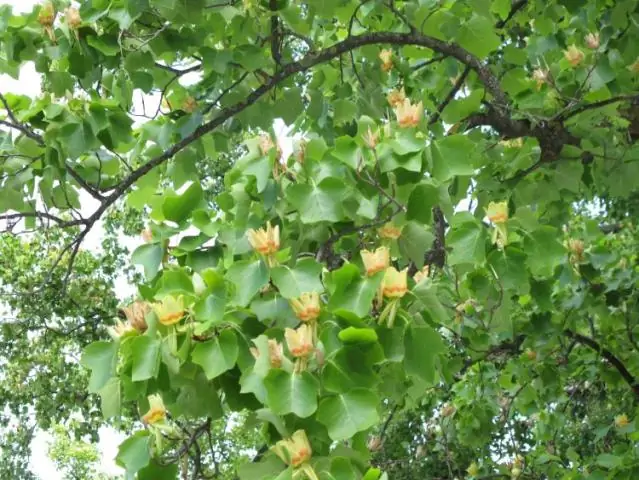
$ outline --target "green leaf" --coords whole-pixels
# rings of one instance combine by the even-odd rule
[[[320,276],[323,266],[311,258],[305,258],[298,261],[294,268],[283,266],[278,266],[273,268],[271,274],[273,282],[283,297],[288,299],[298,297],[303,293],[315,292],[320,293],[323,291],[323,285],[320,279]]]
[[[238,358],[239,352],[238,340],[233,330],[224,330],[214,339],[196,345],[192,353],[192,359],[194,363],[203,367],[206,377],[210,380],[233,368]]]
[[[363,361],[363,354],[361,350],[355,346],[345,346],[337,351],[335,355],[328,359],[322,371],[322,385],[326,390],[337,393],[345,393],[356,387],[360,387],[370,389],[377,383],[378,379],[371,366],[367,362]]]
[[[149,464],[150,458],[149,439],[148,432],[142,431],[130,437],[120,444],[116,458],[116,463],[125,469],[128,474],[134,474],[144,467]]]
[[[120,379],[115,377],[110,379],[100,390],[99,393],[101,400],[101,408],[103,416],[106,419],[119,417],[121,413],[121,383]]]
[[[139,336],[131,339],[132,359],[132,381],[136,382],[145,380],[156,377],[158,373],[160,364],[161,343],[158,339],[147,336]]]
[[[98,341],[87,346],[84,350],[81,360],[81,364],[91,370],[91,375],[88,387],[89,392],[94,393],[98,392],[111,378],[115,373],[115,369],[117,361],[118,343],[114,342]]]
[[[470,20],[462,26],[456,40],[460,45],[471,53],[477,56],[480,60],[499,47],[501,43],[499,36],[495,33],[495,29],[492,20],[486,17],[473,14]]]
[[[229,269],[226,274],[226,278],[235,286],[235,294],[233,298],[234,303],[243,306],[248,305],[253,298],[269,281],[269,275],[267,267],[261,260],[251,262],[249,261],[242,261],[234,263]]]
[[[345,440],[352,437],[357,433],[373,426],[380,421],[377,409],[379,400],[373,392],[362,388],[356,388],[346,393],[323,399],[320,404],[317,416],[317,420],[327,427],[330,438],[335,441]]]
[[[526,264],[526,255],[520,250],[512,246],[508,246],[503,250],[495,250],[488,256],[488,261],[493,267],[498,276],[500,283],[505,290],[511,290],[520,295],[527,293],[530,289]]]
[[[193,308],[195,320],[199,322],[209,322],[213,325],[222,323],[224,315],[226,302],[226,293],[224,287],[218,287],[211,293],[207,295],[196,303]]]
[[[358,112],[357,105],[353,102],[343,99],[337,99],[332,103],[334,111],[333,119],[336,125],[343,124],[350,121],[354,119]]]
[[[402,228],[402,233],[398,241],[400,252],[414,262],[419,269],[424,265],[426,251],[430,249],[434,239],[434,235],[422,225],[415,222],[409,222]]]
[[[352,169],[356,169],[359,162],[361,151],[351,136],[343,136],[337,138],[335,141],[335,146],[331,153],[335,158],[347,165]],[[315,156],[319,161],[322,155],[319,153],[325,151],[325,144],[318,144],[319,151]],[[309,145],[310,147],[313,142],[317,142],[317,140],[313,140]]]
[[[527,255],[527,263],[533,275],[539,277],[548,277],[552,275],[556,266],[566,259],[566,252],[565,247],[559,242],[560,234],[556,228],[548,226],[543,226],[525,237],[524,250]]]
[[[417,284],[413,290],[415,296],[427,311],[430,317],[437,323],[447,325],[452,315],[444,308],[437,293],[437,287],[430,281],[426,280]]]
[[[151,461],[150,464],[138,472],[138,480],[175,480],[178,476],[178,465],[175,464],[163,466]]]
[[[176,223],[180,223],[188,218],[193,210],[197,208],[201,201],[203,196],[202,188],[199,182],[193,182],[182,195],[169,195],[165,196],[162,206],[162,211],[165,218]]]
[[[310,372],[292,373],[279,369],[272,369],[265,378],[264,383],[266,388],[268,405],[275,414],[280,415],[284,415],[292,413],[301,418],[306,418],[313,414],[317,409],[317,397],[319,393],[319,382]]]
[[[597,464],[605,468],[609,469],[613,469],[619,467],[623,464],[623,458],[615,455],[605,453],[599,455],[596,460]]]
[[[414,220],[426,225],[430,225],[432,221],[432,208],[439,202],[439,191],[432,183],[420,183],[412,191],[408,201],[406,218],[409,220]]]
[[[413,324],[406,330],[405,339],[405,358],[404,363],[407,374],[421,379],[428,384],[433,384],[436,378],[436,373],[435,360],[438,355],[445,352],[446,348],[439,334],[429,326],[417,326]]]
[[[164,250],[160,244],[156,243],[144,244],[140,246],[133,252],[131,260],[133,264],[143,265],[144,269],[146,280],[152,280],[157,275],[164,254]]]
[[[430,147],[430,157],[432,164],[432,173],[435,178],[441,182],[445,182],[456,176],[471,176],[475,171],[474,162],[476,146],[467,135],[456,134],[458,135],[452,135],[433,141]]]
[[[446,240],[446,245],[452,249],[448,257],[448,261],[449,265],[455,265],[467,263],[481,265],[485,260],[486,242],[487,238],[485,229],[477,222],[465,222],[454,226],[448,234]]]
[[[345,195],[345,189],[343,183],[336,178],[328,177],[323,180],[318,184],[295,184],[291,186],[286,190],[286,194],[291,204],[299,211],[302,223],[310,224],[323,221],[332,222],[339,222],[343,217],[342,201]]]
[[[358,268],[352,264],[346,264],[332,273],[332,278],[335,284],[335,291],[332,295],[328,304],[328,308],[336,314],[348,319],[357,320],[365,317],[369,314],[373,300],[378,290],[383,276],[383,271],[371,277],[362,277]]]

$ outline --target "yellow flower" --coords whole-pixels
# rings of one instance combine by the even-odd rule
[[[320,303],[319,294],[316,292],[312,292],[308,293],[304,293],[299,297],[290,300],[290,303],[296,315],[301,321],[306,322],[312,321],[317,319],[320,313]]]
[[[162,399],[160,395],[156,394],[148,396],[149,406],[149,411],[142,417],[142,421],[146,424],[154,424],[163,421],[166,417],[167,412]]]
[[[454,406],[450,404],[446,403],[443,407],[441,411],[441,415],[444,417],[448,417],[454,414],[456,410]]]
[[[508,219],[508,206],[506,201],[502,202],[490,202],[486,210],[486,214],[489,220],[493,223],[498,224],[505,223]]]
[[[312,455],[312,450],[306,434],[304,430],[297,430],[291,438],[278,441],[271,449],[283,462],[296,468],[309,461]]]
[[[396,226],[391,222],[389,222],[377,230],[381,238],[392,239],[398,239],[401,235],[402,229]]]
[[[285,328],[285,337],[288,348],[292,355],[297,358],[304,358],[309,356],[314,351],[313,336],[313,328],[306,324],[302,324],[296,331],[290,328]]]
[[[379,131],[377,131],[373,133],[370,127],[369,126],[368,130],[362,137],[365,143],[369,148],[373,149],[377,146],[379,139]]]
[[[573,44],[564,52],[564,56],[573,67],[577,66],[585,59],[585,54],[577,47]]]
[[[615,425],[617,428],[621,428],[625,427],[630,424],[630,422],[626,414],[623,414],[616,416],[614,420]]]
[[[55,8],[51,1],[46,1],[42,6],[39,12],[38,17],[38,22],[44,27],[50,27],[53,25],[56,15]]]
[[[188,113],[190,113],[194,112],[197,108],[197,101],[192,96],[188,96],[184,101],[182,105],[182,110],[183,110]]]
[[[423,105],[421,101],[417,104],[412,105],[409,99],[406,99],[394,109],[400,127],[404,128],[417,126],[420,122],[423,115]]]
[[[388,267],[385,272],[382,284],[382,292],[385,297],[390,298],[402,298],[408,290],[407,285],[407,269],[398,272],[394,267]]]
[[[112,339],[116,340],[122,337],[130,334],[137,333],[137,330],[127,322],[127,323],[117,320],[113,327],[107,327],[107,331],[109,335],[110,335]]]
[[[538,91],[542,86],[548,82],[549,74],[548,70],[540,69],[542,68],[538,68],[533,71],[532,79],[536,81]]]
[[[637,58],[633,64],[631,64],[628,68],[632,73],[639,74],[639,57],[637,57]]]
[[[184,317],[185,311],[183,296],[175,297],[171,295],[164,296],[160,302],[153,305],[153,309],[157,316],[160,323],[166,326],[172,325],[180,321]]]
[[[392,108],[395,108],[403,103],[406,98],[405,92],[403,87],[399,90],[395,89],[390,92],[387,96],[387,100],[389,104]]]
[[[599,48],[600,44],[600,37],[599,33],[588,33],[585,37],[585,42],[588,47],[589,48],[595,50]]]
[[[392,69],[393,65],[393,62],[392,58],[393,54],[392,50],[388,49],[384,49],[379,53],[379,57],[382,62],[382,69],[385,73]]]
[[[70,7],[66,9],[65,14],[66,22],[70,29],[76,30],[82,23],[82,19],[78,10],[74,7]]]
[[[273,339],[268,339],[268,347],[269,361],[272,368],[280,368],[282,364],[283,352],[283,347],[280,343]],[[255,359],[259,358],[260,353],[259,350],[254,347],[250,347],[250,351]]]
[[[425,265],[424,267],[413,276],[415,283],[419,283],[429,277],[429,273],[430,269],[429,265]]]
[[[571,260],[574,262],[582,262],[584,258],[585,245],[583,241],[579,239],[568,239],[568,247],[571,254]]]
[[[280,246],[280,235],[279,226],[272,227],[269,221],[267,224],[266,229],[262,228],[257,230],[251,229],[248,232],[248,240],[252,247],[258,252],[263,255],[271,255],[277,252]]]
[[[478,465],[474,462],[470,464],[466,471],[471,477],[475,477],[479,475],[480,471]]]
[[[368,440],[367,444],[367,448],[372,452],[376,452],[380,450],[382,446],[382,441],[380,437],[378,436],[373,436]]]
[[[142,333],[147,330],[147,324],[145,318],[146,314],[150,312],[151,308],[148,302],[144,301],[136,301],[126,307],[121,308],[122,313],[126,316],[128,322],[133,328]]]
[[[363,250],[360,252],[367,275],[371,276],[386,269],[390,263],[390,250],[386,247],[379,247],[373,252],[367,250]]]

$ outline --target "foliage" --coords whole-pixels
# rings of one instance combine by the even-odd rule
[[[0,219],[61,240],[57,299],[73,293],[72,274],[82,264],[81,244],[104,216],[126,204],[125,225],[149,218],[149,229],[130,260],[145,270],[138,282],[138,303],[114,326],[115,304],[100,305],[101,327],[82,355],[90,393],[99,396],[105,419],[144,420],[120,447],[117,460],[133,479],[232,475],[214,452],[223,432],[212,427],[219,418],[244,419],[254,455],[236,468],[239,479],[485,478],[636,478],[635,413],[639,397],[636,331],[638,295],[637,227],[629,218],[636,200],[639,165],[636,106],[639,81],[637,1],[375,1],[335,0],[246,2],[91,1],[52,20],[68,4],[58,0],[19,17],[0,6],[1,71],[14,75],[30,60],[43,77],[43,95],[34,99],[2,92],[5,131],[1,131]],[[272,137],[274,119],[282,118],[296,134],[292,156]],[[157,108],[139,113],[140,93],[160,93]],[[30,291],[14,276],[8,281],[15,292]],[[83,210],[81,199],[90,197],[96,206]],[[601,201],[606,208],[600,216],[592,207]],[[108,266],[99,258],[93,275]],[[106,290],[95,301],[107,302]]]

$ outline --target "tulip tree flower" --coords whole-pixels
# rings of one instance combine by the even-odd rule
[[[371,276],[381,271],[383,271],[390,265],[390,250],[386,247],[379,247],[373,252],[367,250],[363,250],[360,252],[367,276]]]
[[[393,299],[396,298],[400,298],[404,296],[408,290],[407,285],[407,269],[405,269],[398,271],[393,267],[387,267],[382,283],[382,290],[384,297]]]
[[[269,266],[273,266],[275,263],[274,254],[280,249],[280,233],[279,226],[277,225],[273,227],[270,222],[267,222],[266,228],[261,228],[257,230],[250,228],[247,234],[249,242],[253,249],[265,257]]]
[[[600,44],[600,37],[599,33],[588,33],[585,37],[585,42],[589,49],[595,50],[599,48]]]
[[[548,70],[540,69],[542,68],[538,68],[533,71],[533,73],[532,77],[535,81],[537,85],[537,89],[540,90],[543,85],[547,83],[549,78],[549,74]]]
[[[312,328],[308,324],[303,324],[295,330],[290,328],[285,328],[285,337],[288,348],[292,355],[297,358],[307,358],[314,351],[313,334]]]
[[[393,109],[400,105],[403,104],[406,99],[404,88],[398,89],[400,90],[395,89],[388,93],[387,98],[389,104]]]
[[[290,304],[298,319],[304,322],[311,322],[317,319],[320,313],[320,303],[319,294],[316,292],[311,292],[309,293],[304,293],[299,297],[290,300]]]
[[[402,128],[414,127],[418,126],[423,116],[423,104],[421,101],[416,104],[411,104],[410,99],[406,99],[395,108],[395,112],[399,126]]]
[[[385,223],[385,225],[378,229],[378,233],[381,238],[388,239],[398,239],[401,235],[402,229],[396,226],[391,222]]]
[[[54,34],[53,26],[55,19],[57,13],[53,4],[51,1],[46,1],[42,6],[39,12],[38,17],[38,21],[42,26],[45,31],[52,42],[55,43],[56,41],[55,32]]]
[[[281,368],[282,364],[283,356],[283,348],[282,344],[278,342],[274,339],[269,339],[267,343],[268,347],[269,363],[272,368]],[[250,351],[254,358],[257,359],[260,357],[260,353],[258,349],[254,347],[250,347]]]
[[[508,241],[507,227],[506,223],[508,219],[508,205],[506,201],[502,202],[490,202],[486,210],[486,214],[488,218],[495,226],[492,235],[492,242],[500,248],[502,248],[507,245]]]
[[[147,413],[143,415],[142,420],[145,424],[151,425],[162,422],[165,420],[167,412],[162,399],[160,395],[155,394],[148,397],[149,405],[149,409]]]
[[[77,30],[82,23],[82,19],[78,10],[74,7],[70,7],[65,10],[65,20],[70,29]]]
[[[312,455],[312,450],[306,434],[304,430],[298,430],[289,438],[278,441],[275,446],[271,447],[271,451],[277,455],[282,461],[293,468],[295,472],[292,478],[301,478],[298,473],[303,474],[310,480],[318,480],[317,475],[309,462]]]
[[[622,414],[617,416],[614,418],[614,423],[617,428],[622,428],[627,426],[631,423],[630,422],[627,415],[626,414]]]
[[[180,321],[184,317],[185,313],[184,299],[181,295],[177,297],[168,294],[167,296],[163,297],[161,301],[153,305],[153,309],[160,323],[166,326],[174,325]]]
[[[125,316],[131,326],[139,332],[143,333],[147,330],[146,315],[151,311],[151,307],[149,303],[145,301],[140,301],[138,300],[125,307],[121,307],[121,311]]]
[[[385,49],[380,52],[379,57],[382,62],[382,69],[385,73],[391,70],[393,66],[393,62],[392,58],[393,54],[392,50],[386,49]]]
[[[117,340],[121,338],[137,334],[138,332],[129,322],[116,321],[115,325],[111,327],[107,327],[107,332],[112,339]]]
[[[572,45],[564,52],[564,56],[573,67],[575,67],[582,63],[585,57],[585,54],[579,48],[574,45]]]
[[[430,269],[429,265],[425,265],[424,267],[413,276],[413,280],[414,280],[416,284],[418,284],[423,281],[429,277]]]

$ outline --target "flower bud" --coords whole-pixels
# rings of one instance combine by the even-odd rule
[[[144,333],[147,329],[146,316],[151,310],[151,307],[149,303],[145,301],[136,301],[125,307],[121,308],[121,312],[123,313],[131,326],[140,333]]]
[[[53,25],[56,15],[55,7],[52,2],[46,1],[42,5],[38,15],[38,22],[44,27],[50,27]]]
[[[429,277],[430,268],[429,265],[426,265],[412,277],[416,284],[417,284],[421,282]]]
[[[630,422],[627,415],[626,414],[623,414],[616,416],[614,420],[614,423],[617,428],[622,428],[627,426]]]
[[[402,230],[401,228],[395,226],[392,222],[388,222],[380,228],[378,229],[378,233],[381,238],[388,239],[397,239],[401,236]]]
[[[395,89],[388,93],[387,100],[391,108],[395,108],[404,103],[406,99],[404,88],[398,89],[400,90]]]
[[[373,452],[377,452],[381,449],[382,445],[381,437],[377,436],[372,436],[368,441],[367,446],[369,451]]]
[[[369,126],[367,131],[362,137],[366,145],[371,149],[375,149],[378,143],[379,139],[379,133],[377,130],[374,134]]]
[[[441,411],[441,415],[444,417],[448,417],[454,414],[456,410],[454,406],[450,404],[446,403],[443,407]]]
[[[564,52],[564,56],[573,67],[575,67],[582,63],[585,57],[585,55],[579,48],[574,45],[572,45]]]
[[[528,348],[525,352],[526,357],[530,360],[532,361],[536,360],[537,356],[537,355],[536,351],[529,349]]]
[[[379,54],[379,57],[382,62],[382,69],[385,73],[391,70],[393,66],[393,62],[392,58],[393,54],[392,50],[387,49],[383,49]]]
[[[70,29],[75,30],[81,25],[82,19],[78,10],[73,7],[68,7],[65,12],[65,16],[66,22]]]
[[[585,42],[589,49],[595,50],[599,48],[600,44],[600,37],[599,33],[588,33],[585,37]]]

